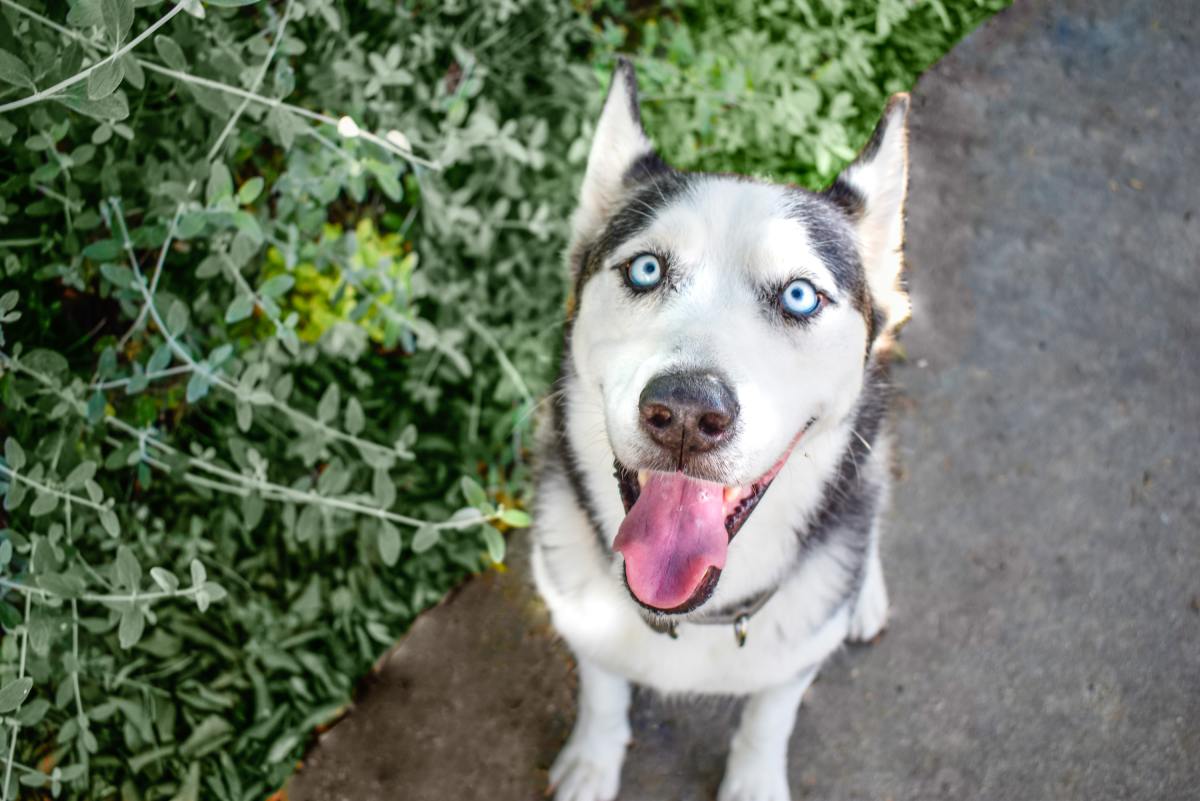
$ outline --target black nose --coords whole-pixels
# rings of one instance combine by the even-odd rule
[[[642,391],[639,401],[642,428],[660,445],[677,453],[709,451],[721,444],[732,429],[738,413],[738,404],[733,390],[718,376],[709,372],[690,371],[662,374],[652,379]]]

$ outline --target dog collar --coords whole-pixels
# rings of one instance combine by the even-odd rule
[[[775,587],[723,610],[695,619],[688,619],[686,623],[698,625],[732,625],[738,646],[743,647],[747,638],[750,618],[763,608],[779,589]],[[647,625],[656,632],[667,635],[674,639],[678,639],[678,621],[663,621],[646,619]]]

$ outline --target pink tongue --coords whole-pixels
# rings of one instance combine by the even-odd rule
[[[697,590],[709,567],[723,568],[728,545],[722,485],[690,478],[679,472],[671,474],[652,472],[638,499],[623,521],[614,542],[614,549],[624,554],[627,583],[640,602],[658,609],[672,609],[687,602]]]

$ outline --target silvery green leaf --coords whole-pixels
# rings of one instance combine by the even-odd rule
[[[306,130],[306,125],[295,114],[280,107],[275,107],[270,110],[267,117],[267,126],[284,150],[290,150],[296,137]]]
[[[193,559],[189,567],[191,580],[193,586],[200,586],[206,581],[207,573],[203,563],[197,559]]]
[[[9,467],[13,470],[20,470],[26,465],[26,458],[24,450],[16,440],[11,437],[7,437],[5,441],[4,456]]]
[[[42,698],[38,698],[23,704],[16,716],[18,720],[23,727],[32,727],[37,725],[45,716],[51,707],[50,702]]]
[[[293,276],[286,274],[282,274],[274,276],[263,283],[259,290],[262,295],[269,298],[276,298],[280,297],[289,291],[295,283]]]
[[[232,324],[248,318],[253,311],[255,303],[253,296],[249,295],[240,295],[231,302],[226,310],[224,319],[226,323]]]
[[[188,382],[185,396],[188,403],[193,403],[205,397],[208,393],[211,386],[211,379],[205,371],[198,369],[191,374]]]
[[[93,478],[96,473],[98,466],[96,462],[90,460],[86,460],[77,465],[68,475],[64,483],[67,490],[75,490],[84,487],[87,482]]]
[[[147,363],[146,368],[146,373],[156,373],[165,369],[171,363],[172,352],[168,344],[164,343],[156,348]]]
[[[251,531],[258,525],[262,518],[265,511],[265,503],[262,498],[258,493],[250,493],[242,499],[242,518],[243,526],[246,531]]]
[[[107,97],[118,89],[125,76],[125,70],[122,60],[107,60],[89,74],[87,82],[87,98],[94,101]]]
[[[252,425],[253,419],[253,408],[251,404],[240,400],[235,405],[236,420],[238,428],[243,432],[249,431]]]
[[[58,496],[52,493],[38,491],[35,496],[35,500],[31,506],[29,512],[32,517],[40,517],[50,513],[57,508],[59,499]]]
[[[145,618],[139,606],[134,605],[125,609],[121,614],[118,631],[120,646],[124,649],[130,649],[139,642],[144,631],[145,623]]]
[[[5,539],[0,541],[0,568],[8,565],[11,560],[13,552],[12,544],[11,540]]]
[[[260,245],[264,240],[264,236],[260,224],[255,216],[245,211],[238,211],[233,213],[233,222],[239,232],[246,234],[255,245]]]
[[[177,338],[182,335],[188,326],[189,318],[189,311],[187,305],[175,298],[171,303],[168,309],[166,320],[167,326],[171,335]]]
[[[36,614],[28,623],[28,644],[33,653],[39,656],[46,656],[49,652],[55,626],[49,617],[43,614]]]
[[[118,91],[104,97],[93,100],[86,95],[86,86],[82,83],[68,89],[66,93],[53,97],[56,101],[60,102],[75,111],[98,120],[114,122],[126,119],[129,115],[129,107],[127,98],[123,91]]]
[[[373,472],[372,488],[374,499],[381,509],[390,509],[395,502],[396,494],[395,486],[387,469],[377,467]]]
[[[27,66],[19,58],[5,50],[0,49],[0,81],[10,84],[32,89],[36,89],[32,76]]]
[[[428,550],[436,544],[440,536],[439,532],[432,524],[424,524],[417,529],[412,542],[412,548],[415,553],[419,554]]]
[[[37,576],[37,585],[54,595],[64,598],[76,598],[84,591],[85,587],[83,580],[76,576],[68,573],[42,573]]]
[[[243,184],[239,189],[237,193],[238,202],[243,205],[248,205],[258,198],[264,186],[264,179],[260,176],[254,176]]]
[[[345,430],[352,435],[358,435],[363,429],[365,424],[364,413],[361,405],[357,398],[351,396],[347,403],[345,413]]]
[[[104,416],[106,405],[105,395],[98,389],[91,395],[88,401],[86,409],[87,417],[88,421],[94,424],[99,422]]]
[[[522,510],[513,508],[507,508],[500,514],[500,520],[511,527],[518,528],[528,527],[532,522],[529,514]]]
[[[99,518],[102,526],[109,535],[113,537],[119,536],[121,530],[119,521],[115,513],[109,509],[104,509],[99,512]]]
[[[472,478],[468,476],[463,476],[460,482],[461,489],[465,499],[468,504],[478,509],[487,506],[489,502],[487,494],[479,484]]]
[[[224,343],[213,349],[206,360],[207,363],[215,368],[223,365],[231,355],[233,351],[233,346],[228,343]]]
[[[295,535],[298,542],[307,542],[316,538],[320,532],[321,517],[319,508],[310,504],[304,508],[297,521],[295,528]]]
[[[494,563],[498,564],[502,563],[505,555],[506,545],[504,538],[498,530],[491,526],[483,526],[482,530],[489,557]]]
[[[186,71],[189,65],[182,50],[176,42],[168,36],[160,34],[154,37],[154,46],[158,54],[167,65],[177,71]]]
[[[23,615],[10,603],[6,601],[0,601],[0,624],[11,633],[23,623]]]
[[[275,741],[269,750],[267,756],[267,764],[273,764],[278,763],[284,760],[300,743],[300,734],[293,732],[287,732]]]
[[[123,44],[133,22],[133,0],[101,0],[101,11],[106,32],[114,49]]]
[[[392,523],[381,519],[378,537],[378,545],[382,561],[389,567],[395,565],[398,560],[402,545],[400,532]]]
[[[294,384],[294,380],[289,373],[285,373],[276,381],[272,389],[272,393],[277,401],[286,401],[290,396],[292,392]]]
[[[189,212],[182,215],[176,228],[176,237],[183,240],[190,239],[200,234],[205,228],[207,221],[207,216],[201,212]]]
[[[142,576],[142,569],[136,557],[128,546],[122,545],[118,547],[115,563],[117,584],[131,590],[138,590]]]
[[[16,290],[11,290],[0,295],[0,313],[7,312],[15,308],[19,300],[19,292]]]
[[[125,71],[125,77],[132,87],[140,91],[145,88],[145,73],[137,59],[131,53],[127,53],[119,59],[122,64]]]
[[[317,416],[320,422],[327,424],[336,417],[340,404],[340,389],[338,383],[330,383],[320,399],[317,410]]]
[[[126,386],[126,394],[131,395],[139,393],[146,389],[149,383],[149,380],[145,372],[140,365],[134,364],[134,375],[130,377],[129,381]]]
[[[125,265],[110,263],[102,263],[100,269],[101,274],[111,283],[121,289],[128,289],[132,284],[134,275],[131,269]],[[100,242],[94,243],[84,250],[84,255],[90,258],[114,258],[120,246],[111,240],[103,240]],[[114,255],[108,256],[97,256],[95,252],[89,254],[89,250],[93,251],[100,246],[112,249]]]
[[[14,511],[19,508],[28,491],[27,485],[20,482],[14,482],[9,485],[5,498],[4,507],[5,511]]]
[[[19,708],[31,691],[34,681],[28,677],[24,677],[11,680],[0,688],[0,714],[8,714]]]
[[[152,567],[150,570],[150,576],[161,589],[166,592],[175,592],[179,586],[179,580],[172,572],[160,567]]]
[[[69,24],[77,28],[89,28],[102,25],[104,21],[100,0],[78,0],[72,4],[66,19]]]
[[[218,201],[232,196],[233,188],[232,176],[227,166],[222,162],[213,162],[206,188],[206,205],[210,207],[216,205]]]

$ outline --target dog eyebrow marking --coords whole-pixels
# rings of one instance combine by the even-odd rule
[[[866,286],[864,270],[850,227],[840,213],[819,197],[800,188],[791,188],[785,212],[787,217],[796,221],[804,227],[813,248],[833,277],[838,288],[853,299],[857,308],[861,308],[860,301],[864,299]]]
[[[612,215],[599,237],[580,247],[574,294],[577,303],[581,299],[583,288],[592,277],[601,272],[609,255],[627,241],[646,230],[662,210],[692,187],[692,175],[668,168],[652,151],[638,159],[625,173],[625,182],[635,184],[625,204]]]

